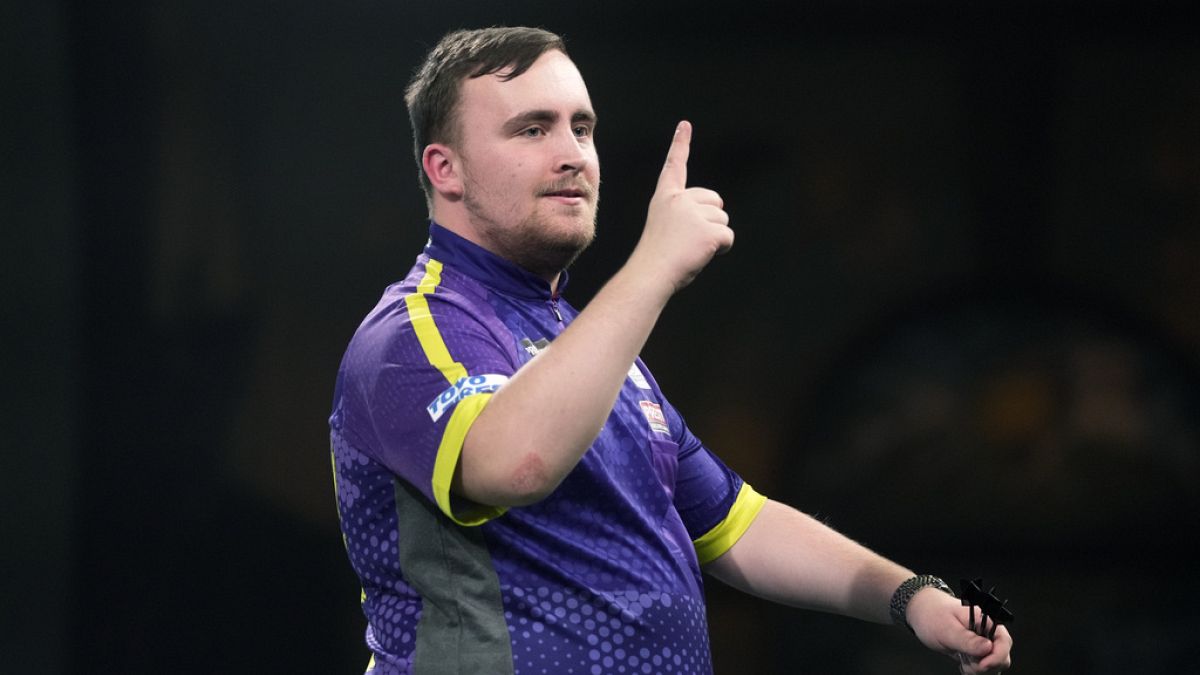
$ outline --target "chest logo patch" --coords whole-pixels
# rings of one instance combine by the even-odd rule
[[[642,400],[639,404],[643,413],[647,420],[652,430],[659,433],[669,434],[670,430],[661,408],[658,404],[650,401]]]
[[[530,357],[536,356],[541,351],[548,347],[550,343],[548,339],[544,338],[540,338],[535,342],[526,337],[520,339],[519,344]]]
[[[651,386],[646,378],[638,367],[636,363],[633,363],[628,372],[628,377],[639,389],[650,390]]]

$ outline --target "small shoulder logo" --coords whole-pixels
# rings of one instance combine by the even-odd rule
[[[660,406],[656,403],[642,399],[639,404],[643,413],[647,420],[652,430],[659,433],[669,434],[670,430],[665,417]]]
[[[427,412],[435,423],[449,409],[466,397],[478,394],[495,392],[510,379],[506,376],[498,374],[486,374],[460,378],[452,385],[436,397],[427,407]]]

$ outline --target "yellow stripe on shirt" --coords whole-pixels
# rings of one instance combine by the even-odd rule
[[[432,480],[432,491],[440,510],[457,523],[468,526],[479,525],[504,513],[505,508],[475,505],[456,515],[452,507],[450,489],[455,469],[459,461],[467,432],[490,398],[492,394],[477,394],[463,399],[456,404],[444,431],[436,456]],[[426,296],[434,293],[441,280],[442,262],[430,259],[426,265],[425,273],[415,292],[404,298],[415,333],[429,363],[440,371],[451,385],[468,376],[466,368],[451,356],[430,311]]]
[[[699,563],[703,565],[713,561],[729,550],[742,536],[766,503],[766,497],[758,493],[747,483],[744,482],[725,519],[693,542]]]
[[[451,385],[468,374],[464,366],[452,358],[432,316],[426,296],[433,293],[441,281],[442,263],[432,259],[426,265],[425,274],[417,288],[417,292],[405,297],[406,306],[419,342],[430,364],[439,370]]]
[[[458,524],[466,526],[480,525],[504,513],[506,508],[480,505],[474,505],[457,513],[452,508],[450,489],[455,468],[459,460],[466,435],[475,420],[491,398],[491,393],[473,395],[463,399],[456,405],[445,430],[436,457],[432,482],[435,499],[441,511]]]

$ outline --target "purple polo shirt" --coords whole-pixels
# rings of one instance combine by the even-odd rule
[[[433,223],[429,242],[404,280],[389,287],[353,336],[339,370],[330,425],[339,516],[350,561],[362,581],[367,643],[373,654],[368,673],[711,673],[700,566],[729,550],[766,501],[716,458],[689,430],[639,358],[633,365],[599,437],[554,493],[534,505],[507,509],[469,503],[450,493],[450,482],[468,429],[499,387],[567,327],[578,313],[540,278]]]

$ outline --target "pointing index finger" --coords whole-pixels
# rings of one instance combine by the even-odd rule
[[[690,152],[690,144],[692,133],[692,127],[689,121],[680,121],[677,127],[659,178],[658,187],[666,187],[683,190],[686,186],[687,176],[687,164]]]

